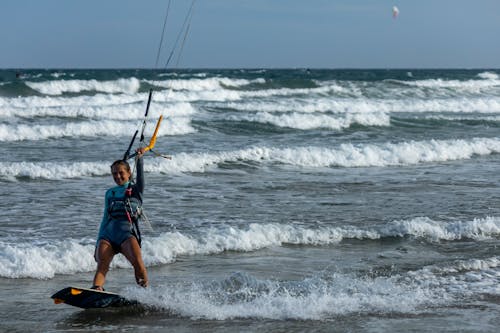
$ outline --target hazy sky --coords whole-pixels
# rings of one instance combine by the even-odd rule
[[[323,68],[500,68],[500,0],[225,0],[197,0],[187,39],[177,66],[196,68],[288,68],[292,67]],[[154,67],[168,0],[0,0],[0,68],[93,68]],[[173,0],[167,25],[165,45],[158,68],[164,68],[166,59],[192,0]],[[392,18],[392,6],[398,6],[400,13],[397,19]],[[175,57],[171,67],[175,67],[177,61]]]

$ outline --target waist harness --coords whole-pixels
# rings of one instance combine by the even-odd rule
[[[131,232],[137,239],[140,246],[141,246],[141,235],[138,222],[142,215],[142,199],[140,194],[138,191],[134,191],[134,186],[129,184],[128,188],[125,191],[124,197],[115,197],[114,192],[112,197],[108,200],[108,220],[128,220],[131,226]]]

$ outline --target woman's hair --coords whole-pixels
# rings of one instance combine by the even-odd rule
[[[130,172],[131,171],[129,163],[125,160],[119,159],[121,160],[117,160],[111,164],[111,169],[116,166],[120,166],[120,165],[125,167],[128,172]]]

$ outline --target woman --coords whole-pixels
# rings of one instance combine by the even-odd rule
[[[94,277],[92,289],[104,290],[103,286],[105,282],[105,278],[113,258],[116,254],[121,253],[127,258],[134,268],[136,282],[143,287],[147,287],[148,283],[147,272],[142,257],[140,243],[140,234],[138,226],[138,220],[141,214],[142,196],[144,185],[143,162],[142,157],[145,151],[143,147],[136,150],[137,154],[136,162],[137,176],[136,183],[132,183],[132,173],[129,164],[124,160],[117,160],[111,166],[111,170],[113,178],[117,186],[107,190],[105,197],[104,213],[101,223],[94,256],[97,263],[97,270]]]

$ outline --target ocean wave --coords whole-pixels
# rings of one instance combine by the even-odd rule
[[[500,115],[496,116],[480,115],[472,113],[471,114],[457,115],[444,114],[440,115],[432,114],[434,115],[426,115],[422,117],[415,117],[415,119],[427,119],[432,120],[455,121],[482,121],[495,123],[500,122]]]
[[[125,105],[137,103],[143,105],[145,109],[147,98],[147,93],[138,93],[133,95],[99,94],[88,96],[74,96],[70,97],[64,96],[34,96],[10,98],[0,97],[0,116],[2,115],[5,109],[20,109],[43,108],[91,106],[102,107],[120,105]]]
[[[487,155],[500,152],[500,139],[477,138],[470,140],[437,140],[404,142],[400,143],[370,144],[355,145],[351,144],[343,144],[336,148],[313,147],[283,148],[254,147],[242,150],[214,153],[199,153],[193,154],[181,153],[174,155],[171,161],[162,161],[149,165],[151,172],[170,173],[195,172],[205,172],[219,164],[232,162],[245,161],[255,162],[260,164],[273,163],[311,168],[340,167],[348,168],[357,167],[371,167],[400,166],[468,159],[475,155]]]
[[[453,295],[445,288],[458,284],[454,276],[445,281],[441,280],[431,275],[398,275],[386,277],[366,277],[326,271],[297,281],[282,281],[271,279],[260,279],[245,273],[235,273],[225,279],[205,281],[197,279],[187,279],[183,282],[173,282],[165,284],[157,284],[147,289],[130,287],[121,292],[126,296],[158,309],[165,309],[180,316],[221,320],[232,318],[263,318],[283,320],[288,319],[324,319],[331,316],[352,313],[369,313],[373,312],[406,313],[425,312],[425,306],[448,303],[453,299]],[[92,271],[96,268],[92,256],[93,244],[82,245],[69,241],[61,241],[57,246],[29,247],[25,245],[7,246],[1,244],[0,271],[1,276],[9,278],[32,277],[40,279],[50,279],[56,274],[75,274],[82,271]],[[122,256],[117,256],[113,262],[112,267],[130,268]],[[144,253],[145,259],[150,253]]]
[[[322,96],[328,96],[331,91],[344,91],[343,88],[336,86],[330,86],[310,88],[292,88],[258,89],[245,90],[232,88],[240,88],[252,84],[260,84],[262,79],[249,80],[241,79],[240,80],[217,78],[219,79],[211,78],[212,79],[198,80],[190,82],[194,80],[189,80],[170,83],[166,80],[164,84],[156,83],[167,89],[159,91],[156,95],[159,101],[167,101],[171,100],[175,101],[192,102],[196,101],[215,102],[225,102],[238,101],[250,99],[277,97],[292,97],[296,96],[300,98],[307,96],[311,96],[315,97]],[[173,87],[168,86],[173,83]]]
[[[490,257],[441,263],[406,272],[395,272],[390,275],[380,275],[357,273],[344,273],[331,268],[292,280],[283,280],[271,277],[262,277],[243,272],[236,272],[219,278],[201,279],[197,277],[187,277],[181,281],[177,279],[157,283],[146,289],[138,287],[126,287],[119,292],[129,298],[137,300],[151,308],[179,316],[196,319],[224,320],[238,318],[256,318],[278,320],[323,320],[344,315],[381,313],[392,314],[423,314],[431,312],[437,306],[450,305],[463,305],[463,298],[472,295],[498,295],[499,257]],[[0,273],[2,277],[49,279],[58,274],[75,274],[94,271],[95,265],[92,255],[94,245],[88,240],[78,243],[66,240],[54,245],[35,246],[26,244],[12,246],[0,243]],[[117,256],[111,267],[131,268],[122,256]],[[143,257],[150,255],[149,250]]]
[[[186,73],[170,72],[166,72],[164,73],[160,73],[156,76],[161,77],[199,77],[203,78],[208,76],[209,74],[205,72],[195,73]]]
[[[483,240],[494,238],[500,236],[500,218],[494,217],[488,217],[479,219],[475,219],[471,221],[463,221],[447,222],[435,221],[426,217],[420,217],[409,220],[394,221],[379,229],[378,232],[382,237],[402,237],[409,236],[421,238],[430,241],[450,241],[466,239]]]
[[[260,279],[249,274],[237,272],[223,280],[207,282],[201,281],[187,281],[183,283],[172,283],[155,286],[147,290],[136,288],[128,288],[124,294],[158,310],[165,310],[178,316],[196,319],[223,320],[238,318],[254,318],[277,320],[323,320],[353,313],[359,314],[382,313],[425,313],[428,306],[449,303],[452,297],[442,288],[434,285],[426,286],[413,282],[402,283],[395,278],[390,277],[368,278],[338,273],[318,275],[291,282],[268,279]]]
[[[156,159],[145,165],[145,172],[175,174],[194,172],[206,172],[224,163],[253,162],[260,164],[279,164],[310,168],[343,167],[341,168],[401,166],[469,159],[476,155],[481,156],[500,152],[500,138],[476,138],[469,140],[437,140],[404,142],[400,143],[370,144],[343,144],[336,148],[328,148],[311,146],[307,147],[285,148],[254,147],[233,151],[209,153],[181,153],[173,154],[171,160]],[[46,162],[5,162],[0,162],[0,177],[10,179],[20,177],[55,179],[106,175],[107,171],[101,174],[83,168],[79,171],[75,171],[68,174],[62,170],[54,171],[56,163]],[[85,131],[99,131],[99,135],[106,135],[100,132],[111,130],[104,127],[99,130],[87,124]],[[79,163],[56,164],[70,170],[80,169],[74,167]],[[160,134],[166,135],[172,131],[165,126]],[[127,124],[127,131],[123,130],[119,133],[128,133],[132,130]],[[68,133],[82,128],[78,127],[74,129],[66,129]],[[113,131],[117,130],[113,121]],[[101,164],[107,166],[107,161]]]
[[[26,278],[47,279],[52,278],[57,274],[72,274],[95,269],[95,262],[92,255],[88,255],[94,251],[94,245],[86,244],[82,245],[80,242],[72,240],[62,240],[54,244],[37,246],[30,243],[9,244],[0,241],[0,250],[1,248],[0,261],[1,277],[12,278]]]
[[[64,163],[58,162],[0,162],[0,167],[3,169],[0,174],[0,178],[12,180],[25,177],[33,179],[40,179],[57,180],[84,177],[99,176],[109,174],[109,163],[85,162],[68,162]]]
[[[208,77],[210,78],[196,79],[192,79],[174,80],[172,79],[164,81],[157,81],[145,80],[145,82],[158,87],[169,89],[177,90],[198,91],[217,90],[229,88],[238,88],[253,84],[264,84],[266,79],[260,78],[251,80],[245,79],[236,79],[221,77]]]
[[[112,94],[137,94],[143,85],[158,87],[160,91],[166,91],[184,101],[189,100],[227,101],[245,98],[284,97],[295,96],[333,96],[339,98],[357,99],[358,98],[399,99],[412,96],[416,98],[458,98],[465,95],[485,97],[492,94],[498,96],[500,84],[499,75],[493,72],[483,72],[466,80],[440,78],[417,80],[406,80],[388,79],[381,81],[350,81],[323,79],[325,80],[305,80],[305,86],[291,86],[286,82],[274,81],[269,86],[270,80],[263,78],[234,78],[222,76],[207,76],[206,73],[193,78],[191,74],[185,74],[191,78],[176,78],[184,74],[177,75],[175,79],[159,80],[154,80],[132,77],[105,81],[74,79],[57,79],[65,73],[53,73],[55,80],[41,81],[24,81],[27,87],[48,96],[55,96],[71,93],[75,94],[89,92]]]
[[[349,127],[349,124],[356,123],[369,126],[390,126],[389,119],[391,114],[421,114],[446,112],[447,113],[475,113],[478,120],[485,115],[500,113],[500,97],[481,98],[413,100],[409,99],[398,100],[340,99],[322,98],[310,99],[293,99],[269,101],[239,100],[241,96],[228,96],[240,93],[227,91],[227,95],[206,96],[207,100],[214,97],[213,101],[206,104],[208,108],[219,108],[233,111],[216,115],[229,120],[244,120],[265,123],[271,123],[277,126],[304,129],[317,128],[316,123],[324,120],[327,128],[337,129]],[[79,96],[74,98],[60,97],[33,97],[14,99],[0,98],[0,119],[19,118],[41,118],[54,117],[128,120],[143,118],[147,97],[144,93],[121,98],[114,95]],[[190,102],[200,97],[189,97],[190,93],[175,96],[166,92],[159,92],[154,94],[150,109],[150,117],[157,118],[160,113],[171,117],[191,116],[198,112]],[[241,111],[239,115],[233,115],[234,111]],[[309,117],[303,114],[315,114]]]
[[[73,73],[68,73],[60,71],[56,72],[54,72],[50,74],[51,77],[58,78],[66,76],[74,77],[77,74]]]
[[[5,106],[0,109],[0,118],[24,118],[31,119],[36,117],[41,118],[57,117],[60,118],[75,118],[79,119],[83,118],[92,119],[129,120],[136,120],[143,119],[145,107],[142,103],[97,105],[93,103],[77,105],[72,104],[68,105],[37,106],[18,108],[20,107]],[[189,103],[179,103],[163,104],[152,102],[150,106],[149,118],[158,118],[160,114],[170,117],[185,117],[193,115],[198,111]]]
[[[385,94],[384,97],[348,96],[331,95],[333,87],[301,88],[293,89],[289,88],[258,90],[236,90],[220,87],[211,89],[173,90],[154,91],[153,97],[152,110],[181,104],[194,103],[203,103],[203,107],[250,112],[273,112],[288,113],[292,112],[311,113],[333,113],[337,114],[350,113],[406,113],[451,112],[462,113],[466,112],[487,113],[500,113],[500,97],[493,95],[438,97],[422,97],[394,96],[394,94]],[[0,117],[28,116],[33,114],[35,109],[39,109],[41,118],[45,114],[50,115],[57,112],[57,108],[61,109],[62,117],[67,112],[74,112],[78,108],[78,114],[85,117],[88,111],[90,118],[96,113],[95,109],[117,109],[122,108],[136,113],[144,110],[147,99],[147,93],[136,92],[128,94],[105,94],[101,93],[90,96],[64,96],[56,95],[40,97],[36,96],[9,98],[0,96]],[[48,110],[55,107],[56,111]]]
[[[412,275],[424,275],[431,274],[436,276],[440,276],[453,274],[460,273],[466,273],[472,276],[474,273],[481,272],[488,273],[493,269],[500,268],[500,257],[492,257],[484,259],[478,259],[458,260],[446,264],[432,265],[427,266],[413,273]]]
[[[131,122],[121,122],[109,120],[97,121],[92,121],[73,122],[62,125],[23,125],[25,124],[10,125],[0,124],[0,142],[32,140],[42,140],[66,137],[76,138],[85,137],[102,137],[107,136],[122,137],[126,133],[134,133],[137,127],[137,123]],[[190,124],[190,118],[178,117],[175,122],[171,121],[163,123],[158,132],[158,136],[176,135],[183,135],[197,132]]]
[[[143,242],[143,256],[147,266],[163,265],[174,262],[179,256],[206,255],[218,254],[227,251],[235,251],[250,252],[265,248],[287,244],[318,246],[335,245],[346,239],[371,240],[393,237],[418,237],[430,242],[443,241],[455,241],[463,239],[472,239],[480,241],[500,236],[500,217],[489,217],[467,221],[443,222],[421,217],[408,220],[394,221],[385,225],[368,228],[323,226],[315,228],[310,228],[294,224],[279,224],[275,223],[261,224],[251,223],[245,229],[231,226],[197,228],[197,235],[177,231],[165,232],[155,236],[146,238]],[[92,258],[94,249],[92,240],[86,239],[79,240],[74,239],[65,241],[59,246],[48,244],[38,246],[31,243],[10,243],[0,240],[0,276],[11,278],[50,278],[57,274],[65,274],[79,272],[89,272],[96,268]],[[118,258],[113,263],[114,267],[130,267],[124,258]],[[477,266],[462,267],[461,269],[482,268]]]
[[[478,74],[477,76],[482,79],[489,80],[500,80],[500,75],[496,73],[486,71],[488,72],[483,72]]]
[[[101,92],[93,95],[64,96],[58,95],[36,96],[21,96],[13,98],[0,97],[0,108],[5,107],[21,108],[66,106],[70,105],[74,106],[91,105],[95,106],[122,105],[134,103],[146,104],[148,97],[148,92],[134,92],[119,94],[108,94]],[[193,91],[185,90],[154,90],[152,101],[158,103],[176,103],[180,102],[219,101],[221,102],[228,101],[242,100],[242,91],[220,88],[221,89]]]
[[[498,296],[499,257],[483,259],[473,259],[473,268],[463,271],[448,272],[445,276],[438,271],[437,265],[432,272],[427,266],[422,269],[385,276],[369,276],[336,272],[329,269],[295,281],[259,278],[247,273],[239,272],[218,280],[202,281],[194,279],[157,285],[147,289],[136,287],[125,288],[124,295],[159,310],[165,310],[176,315],[196,319],[224,320],[238,318],[256,318],[276,320],[322,320],[355,313],[356,315],[377,313],[410,315],[431,313],[436,306],[463,306],[463,298],[472,294],[488,294]]]
[[[354,124],[369,126],[390,126],[390,118],[388,114],[382,113],[349,113],[342,116],[335,117],[323,114],[316,114],[294,113],[277,115],[267,112],[259,112],[253,115],[231,116],[228,120],[237,121],[244,121],[271,124],[280,127],[285,127],[306,130],[320,128],[324,128],[338,130],[348,128]]]
[[[46,95],[61,95],[65,93],[96,92],[100,92],[112,94],[117,93],[133,94],[138,92],[140,87],[140,82],[137,78],[131,77],[133,78],[122,78],[110,81],[98,81],[94,79],[88,80],[56,80],[40,82],[32,82],[28,81],[24,83],[32,89]]]
[[[374,99],[362,98],[358,99],[340,98],[291,99],[287,100],[265,101],[244,100],[240,101],[234,101],[223,103],[213,103],[211,106],[251,112],[294,112],[311,113],[315,112],[344,113],[378,112],[391,113],[404,113],[449,112],[464,113],[462,112],[496,113],[500,112],[500,98],[496,97],[488,97],[470,98],[462,97],[464,98],[418,99]]]
[[[495,73],[491,72],[485,72],[477,74],[478,78],[479,79],[457,80],[442,79],[440,78],[435,79],[417,80],[413,81],[391,80],[389,81],[398,83],[404,85],[416,87],[433,88],[451,88],[460,89],[475,90],[483,88],[494,87],[500,86],[500,82],[499,75]]]

